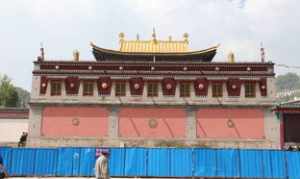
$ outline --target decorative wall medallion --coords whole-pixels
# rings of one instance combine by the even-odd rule
[[[42,83],[42,87],[45,88],[46,87],[46,83]]]
[[[74,87],[74,83],[70,83],[70,87],[73,88]]]
[[[172,87],[172,86],[169,82],[166,86],[166,87],[169,91]]]
[[[215,67],[215,70],[218,71],[221,69],[219,67]]]
[[[123,70],[123,67],[121,66],[120,65],[119,70]]]
[[[265,89],[266,88],[264,84],[263,86],[262,84],[261,89]]]
[[[204,86],[201,82],[198,86],[198,88],[202,90],[204,87]]]
[[[73,118],[72,121],[72,125],[75,126],[79,126],[80,122],[81,121],[77,118]]]
[[[247,71],[251,71],[251,67],[247,67]]]
[[[237,87],[237,86],[233,84],[232,87],[232,89],[236,89]]]
[[[184,67],[183,70],[186,71],[187,69],[187,67]]]
[[[88,66],[88,69],[91,70],[92,70],[92,66]]]
[[[152,65],[151,70],[155,70],[155,66],[154,68]]]
[[[104,82],[101,84],[101,86],[104,90],[105,89],[108,87],[108,84]]]
[[[156,119],[152,118],[148,120],[148,124],[150,128],[156,128],[158,125],[158,123]]]
[[[230,128],[234,128],[235,126],[234,122],[230,119],[228,120],[227,121],[227,127]]]
[[[57,65],[56,64],[55,69],[59,69],[59,66]]]
[[[134,89],[136,89],[136,90],[140,88],[140,85],[137,83],[134,84]]]

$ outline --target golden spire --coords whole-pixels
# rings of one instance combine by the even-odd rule
[[[152,37],[154,42],[157,42],[155,29],[154,27],[153,30]]]
[[[231,50],[228,55],[228,62],[230,63],[234,63],[235,61],[235,57],[233,52]]]
[[[78,50],[77,49],[73,51],[73,57],[74,61],[78,62],[79,60],[79,56],[80,54]]]
[[[136,40],[139,41],[140,39],[139,34],[136,35]]]
[[[171,34],[168,38],[170,42],[172,41],[172,37]]]
[[[183,35],[184,39],[184,41],[188,43],[189,42],[188,39],[189,36],[188,33],[184,33]]]
[[[123,32],[122,32],[120,33],[119,34],[119,40],[120,42],[124,41],[125,36]]]

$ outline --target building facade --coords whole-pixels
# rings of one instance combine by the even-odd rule
[[[280,139],[282,148],[296,150],[300,150],[300,100],[295,100],[293,101],[292,101],[280,104],[274,107],[274,111],[276,111],[276,115],[281,124]]]
[[[275,100],[274,71],[274,64],[270,62],[235,62],[233,54],[229,54],[230,62],[213,62],[218,46],[198,51],[189,51],[188,46],[188,35],[184,33],[184,39],[175,41],[170,36],[168,40],[158,40],[154,32],[151,40],[125,40],[124,34],[120,33],[120,50],[113,50],[101,48],[91,43],[94,56],[96,60],[86,61],[80,61],[78,51],[74,55],[74,60],[64,61],[45,60],[43,53],[34,64],[30,109],[29,143],[33,146],[193,146],[255,148],[280,148],[280,124],[271,108]]]

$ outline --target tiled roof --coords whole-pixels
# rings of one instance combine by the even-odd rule
[[[188,42],[186,41],[173,41],[153,40],[135,40],[129,41],[124,40],[120,41],[120,51],[123,52],[132,52],[159,53],[186,52],[188,51]]]
[[[296,101],[291,101],[284,103],[279,104],[279,107],[284,108],[299,108],[300,110],[300,100],[294,100]]]
[[[29,117],[29,109],[25,108],[0,108],[0,119],[28,119]]]

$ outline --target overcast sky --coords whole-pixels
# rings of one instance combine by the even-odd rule
[[[166,39],[170,34],[175,39],[182,39],[183,33],[188,32],[191,50],[197,50],[207,48],[217,44],[221,44],[214,61],[225,61],[229,51],[234,51],[237,61],[260,61],[260,55],[259,48],[262,41],[265,48],[267,60],[280,64],[286,64],[292,66],[300,66],[300,23],[299,0],[126,0],[25,0],[1,0],[0,9],[0,73],[9,75],[14,84],[29,90],[31,89],[31,82],[33,62],[39,54],[40,42],[44,44],[46,58],[50,60],[71,60],[73,49],[78,49],[83,60],[94,60],[89,43],[91,41],[104,48],[118,49],[118,34],[124,31],[126,39],[134,39],[139,32],[140,39],[151,39],[152,28],[155,27],[158,39]],[[299,73],[300,69],[275,67],[278,75],[290,71]]]

